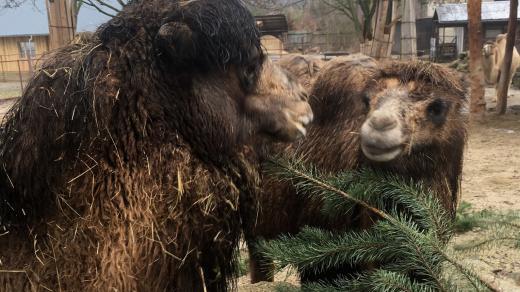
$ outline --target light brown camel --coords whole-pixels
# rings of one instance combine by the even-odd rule
[[[482,64],[486,82],[491,85],[495,85],[495,89],[497,89],[501,71],[501,67],[504,59],[506,43],[507,33],[505,34],[499,34],[494,42],[489,41],[484,44],[482,51]],[[513,52],[511,67],[511,76],[509,77],[508,86],[511,86],[512,79],[517,69],[520,65],[520,56],[515,46]],[[497,97],[495,93],[495,102]]]

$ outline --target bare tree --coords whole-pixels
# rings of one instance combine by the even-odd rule
[[[120,11],[120,7],[113,6],[109,1],[103,0],[52,0],[54,1],[47,0],[46,4],[49,22],[49,40],[50,48],[53,49],[63,46],[71,42],[74,38],[76,33],[78,13],[83,4],[93,7],[99,12],[108,16],[112,17]],[[122,0],[117,0],[117,2],[121,7],[127,4]]]
[[[80,7],[84,4],[94,8],[99,12],[108,16],[113,17],[120,11],[120,8],[116,6],[112,5],[107,1],[101,0],[73,0],[76,2],[77,12],[79,12]],[[117,0],[117,3],[122,7],[126,5],[127,1],[128,0]]]
[[[372,21],[376,11],[378,0],[322,0],[324,4],[330,7],[335,9],[343,14],[349,18],[353,23],[357,32],[361,42],[370,41],[373,39]]]
[[[19,7],[27,2],[31,2],[31,4],[35,5],[35,0],[0,0],[0,9],[4,8],[7,9]]]
[[[484,86],[482,65],[481,60],[482,37],[481,14],[481,0],[468,1],[468,16],[469,50],[470,48],[469,57],[470,74],[471,82],[470,111],[471,120],[482,120],[485,112]]]
[[[516,30],[517,16],[518,0],[510,0],[510,11],[508,27],[508,31],[506,41],[506,45],[504,57],[500,70],[500,76],[498,81],[497,92],[497,104],[496,106],[497,114],[501,115],[505,114],[507,107],[507,99],[509,83],[511,76],[515,72],[511,72],[511,65],[512,61],[513,49],[515,44]]]
[[[328,7],[342,14],[352,21],[356,32],[361,42],[370,41],[373,39],[372,21],[376,11],[378,0],[318,0]],[[270,11],[278,11],[285,8],[298,5],[304,5],[314,0],[243,0],[250,6]]]

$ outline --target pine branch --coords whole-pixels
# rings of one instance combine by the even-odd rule
[[[320,230],[315,228],[305,228],[296,236],[283,236],[278,240],[260,243],[259,248],[267,258],[271,258],[280,266],[292,265],[304,272],[321,273],[333,268],[337,269],[346,266],[363,266],[367,264],[377,264],[379,269],[367,271],[354,278],[345,278],[330,282],[315,283],[304,286],[304,290],[319,291],[459,291],[456,285],[444,277],[448,276],[443,273],[443,265],[451,266],[462,278],[477,291],[497,291],[497,288],[446,253],[446,244],[451,235],[453,227],[450,217],[434,194],[419,182],[405,181],[397,176],[369,170],[341,173],[334,176],[321,174],[315,167],[305,166],[302,161],[293,159],[287,161],[276,159],[269,163],[267,171],[282,180],[293,184],[298,193],[302,193],[322,203],[324,212],[331,217],[349,214],[354,206],[358,205],[368,210],[379,218],[370,229],[340,233]],[[517,231],[518,225],[515,220],[520,217],[507,214],[500,214],[493,217],[495,224]],[[484,245],[501,240],[519,240],[515,235],[507,236],[502,235],[479,243]],[[489,221],[491,217],[486,214],[480,218],[476,216],[470,220]],[[411,279],[410,275],[420,278],[420,282]]]
[[[294,186],[301,189],[308,189],[312,193],[320,193],[324,191],[340,194],[345,198],[365,208],[381,218],[391,220],[391,216],[380,210],[371,206],[365,202],[354,197],[347,193],[328,184],[320,178],[315,169],[311,169],[308,175],[303,169],[298,169],[298,165],[287,164],[279,160],[271,159],[267,165],[266,171],[288,181],[293,182]]]
[[[302,291],[329,292],[349,291],[362,292],[368,291],[401,292],[431,292],[438,291],[433,286],[411,280],[408,276],[401,273],[388,271],[382,269],[378,269],[368,274],[362,275],[356,278],[344,278],[334,281],[333,284],[323,282],[317,283],[304,284]]]
[[[259,241],[258,248],[266,257],[275,261],[281,268],[290,265],[296,266],[301,270],[306,270],[319,273],[334,267],[345,265],[355,265],[363,263],[390,260],[394,257],[392,246],[388,245],[386,238],[379,233],[365,231],[361,232],[352,232],[338,235],[328,231],[323,231],[319,229],[306,227],[301,232],[294,236],[281,236],[277,241]]]

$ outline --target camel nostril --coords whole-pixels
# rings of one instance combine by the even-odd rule
[[[370,125],[374,130],[381,131],[388,131],[394,129],[397,125],[397,119],[391,116],[385,115],[374,115],[370,120]]]

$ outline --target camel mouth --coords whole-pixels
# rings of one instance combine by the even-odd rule
[[[306,136],[307,134],[307,128],[311,123],[314,119],[313,114],[309,106],[309,108],[305,113],[301,114],[299,114],[293,111],[287,111],[285,112],[286,116],[291,123],[293,127],[297,130],[297,135],[292,139],[290,140],[295,140],[300,139]]]
[[[390,146],[385,145],[384,147],[363,143],[362,142],[361,149],[365,156],[371,160],[378,162],[387,162],[392,160],[398,157],[402,153],[404,148],[401,144]]]

